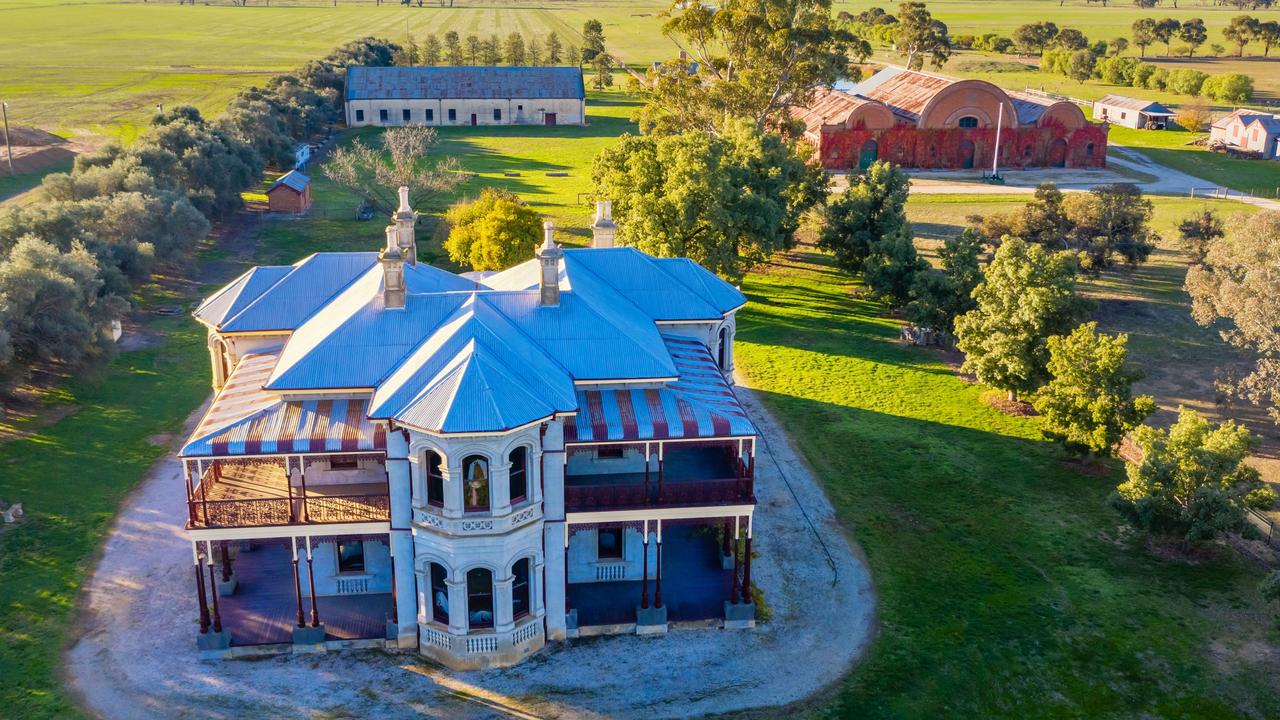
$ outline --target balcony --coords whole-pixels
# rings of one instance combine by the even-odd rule
[[[621,472],[568,472],[565,479],[565,505],[568,512],[636,509],[650,507],[689,507],[750,504],[755,503],[753,472],[727,447],[673,446],[667,448],[660,472],[652,469],[645,473],[643,460],[637,460],[640,469]]]
[[[310,471],[305,480],[295,467],[291,483],[283,460],[214,461],[205,471],[199,482],[189,489],[189,527],[202,529],[350,523],[390,521],[390,505],[385,470],[370,468]]]

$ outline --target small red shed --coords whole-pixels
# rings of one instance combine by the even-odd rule
[[[277,179],[267,191],[268,202],[270,211],[275,212],[299,214],[307,211],[311,204],[310,179],[305,175],[295,170],[289,172]]]

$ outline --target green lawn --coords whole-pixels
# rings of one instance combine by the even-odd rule
[[[441,127],[437,156],[458,158],[464,171],[477,176],[431,206],[416,208],[430,218],[423,223],[419,247],[424,259],[448,266],[441,244],[446,229],[436,221],[451,202],[475,195],[484,187],[495,186],[513,191],[560,228],[561,236],[571,244],[586,244],[593,205],[587,197],[592,189],[590,169],[593,158],[620,135],[636,128],[629,118],[639,104],[635,98],[617,90],[588,94],[588,126],[513,126]],[[314,251],[375,249],[383,243],[383,219],[362,222],[352,219],[357,202],[350,194],[328,182],[319,166],[308,170],[313,182],[313,210],[303,219],[263,222],[261,261],[287,264]],[[368,144],[377,144],[380,129],[370,128],[346,134],[344,142],[359,138]],[[552,176],[547,173],[567,173],[567,176]]]
[[[1278,702],[1273,662],[1260,661],[1247,648],[1259,639],[1275,643],[1276,633],[1254,590],[1259,574],[1228,550],[1197,566],[1153,558],[1104,503],[1119,476],[1083,477],[1061,464],[1055,447],[1041,440],[1035,420],[1008,417],[982,404],[983,388],[960,381],[934,352],[899,345],[895,323],[882,317],[882,307],[850,297],[853,283],[832,270],[826,257],[801,251],[749,276],[744,288],[751,301],[739,317],[737,360],[750,385],[759,388],[825,486],[842,521],[866,553],[879,598],[880,632],[866,659],[812,715],[844,718],[958,717],[1061,718],[1090,717],[1262,717]]]
[[[1280,162],[1254,159],[1236,159],[1209,151],[1202,146],[1187,144],[1206,133],[1194,133],[1180,130],[1148,131],[1112,126],[1109,135],[1109,143],[1135,148],[1155,161],[1177,170],[1238,191],[1273,198],[1280,197]]]
[[[74,162],[69,159],[51,165],[37,172],[23,173],[12,176],[8,175],[4,170],[0,170],[0,204],[13,197],[40,185],[46,175],[57,172],[69,172]],[[0,168],[4,167],[0,160]]]
[[[0,685],[0,716],[7,718],[64,718],[78,714],[66,695],[60,679],[61,652],[70,640],[79,588],[121,502],[155,460],[167,452],[184,419],[208,392],[205,336],[193,320],[185,316],[154,320],[147,328],[158,335],[158,346],[119,354],[110,364],[86,377],[71,378],[44,399],[46,411],[63,419],[43,427],[29,420],[4,429],[27,436],[0,443],[0,498],[24,504],[27,520],[13,528],[0,527]]]

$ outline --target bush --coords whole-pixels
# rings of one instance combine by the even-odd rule
[[[537,212],[528,207],[515,195],[509,191],[486,187],[477,200],[458,203],[451,207],[445,215],[452,230],[443,245],[453,261],[468,264],[474,271],[502,270],[532,257],[542,233],[541,219]]]
[[[1239,73],[1227,73],[1207,78],[1200,91],[1208,98],[1232,104],[1242,104],[1252,100],[1254,89],[1252,78]]]
[[[1207,74],[1193,69],[1178,69],[1169,73],[1165,85],[1166,89],[1171,92],[1193,96],[1198,96],[1205,81],[1208,76]]]
[[[1139,61],[1133,68],[1130,84],[1132,87],[1139,88],[1147,87],[1147,83],[1157,69],[1155,65]]]
[[[1135,72],[1142,63],[1139,59],[1127,56],[1113,56],[1099,59],[1095,66],[1095,74],[1105,83],[1116,85],[1130,86],[1133,84]],[[1151,67],[1148,63],[1147,67]]]

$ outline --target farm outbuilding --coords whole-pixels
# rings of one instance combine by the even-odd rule
[[[1135,129],[1152,129],[1165,130],[1175,113],[1157,102],[1109,94],[1093,103],[1093,119],[1107,122]]]
[[[267,191],[268,203],[271,212],[299,214],[307,211],[311,204],[310,180],[307,176],[297,171],[293,170],[278,178]]]
[[[1280,160],[1280,116],[1246,109],[1237,109],[1232,113],[1213,122],[1210,135],[1210,143],[1224,146],[1236,151],[1259,154],[1263,159]]]
[[[585,93],[581,69],[577,67],[504,67],[482,66],[408,67],[361,67],[348,67],[346,89],[346,121],[348,126],[457,125],[548,125],[581,124],[585,123]]]
[[[1105,126],[1088,122],[1080,108],[1069,101],[1029,94],[1008,92],[986,81],[957,79],[891,66],[863,81],[841,89],[831,88],[819,91],[810,106],[792,109],[792,115],[806,124],[805,133],[825,167],[834,170],[865,168],[879,158],[904,167],[950,169],[990,167],[998,142],[1000,167],[1105,167],[1107,134]]]

